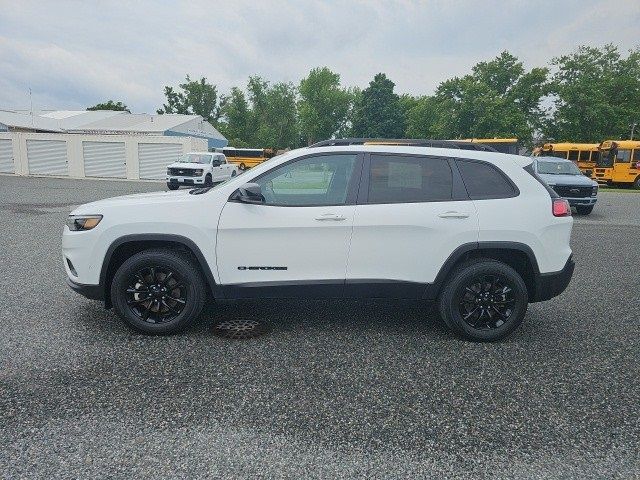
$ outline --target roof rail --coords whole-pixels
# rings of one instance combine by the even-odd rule
[[[473,143],[468,141],[442,140],[420,139],[396,139],[374,138],[342,138],[340,139],[331,139],[318,142],[309,146],[309,148],[314,148],[332,146],[367,145],[384,145],[407,146],[424,147],[447,148],[483,151],[496,152],[497,150],[489,146],[477,143]]]

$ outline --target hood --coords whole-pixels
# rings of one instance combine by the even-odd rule
[[[209,164],[195,163],[184,163],[176,162],[171,164],[166,168],[187,169],[202,169],[206,168]]]
[[[567,175],[549,174],[545,174],[537,173],[549,186],[558,185],[581,186],[590,186],[597,185],[597,182],[593,181],[588,177],[584,175]]]
[[[81,205],[71,212],[72,215],[83,214],[100,214],[106,209],[117,207],[133,207],[141,205],[168,203],[173,203],[191,201],[195,197],[189,194],[189,189],[184,190],[152,192],[128,195],[110,198]]]

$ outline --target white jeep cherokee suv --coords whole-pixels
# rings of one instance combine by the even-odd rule
[[[177,190],[181,185],[198,186],[211,186],[216,182],[221,182],[238,175],[238,168],[233,164],[228,162],[224,154],[215,152],[192,152],[181,156],[178,161],[171,164],[167,167],[167,174],[166,179],[169,190]]]
[[[528,303],[546,300],[560,294],[570,282],[574,267],[570,245],[572,219],[569,205],[536,177],[530,158],[491,152],[425,147],[418,141],[402,146],[329,141],[280,155],[218,186],[174,193],[162,192],[118,197],[82,205],[71,213],[63,234],[63,257],[70,287],[89,298],[102,300],[134,328],[150,334],[172,333],[185,327],[199,315],[207,295],[217,299],[260,297],[348,297],[397,298],[435,301],[445,324],[461,336],[478,341],[496,340],[510,333],[523,321]]]

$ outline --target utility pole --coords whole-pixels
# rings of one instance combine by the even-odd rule
[[[633,140],[635,128],[638,126],[637,122],[635,122],[630,125],[631,127],[631,131],[630,140]]]
[[[30,111],[32,126],[33,127],[35,126],[34,119],[33,105],[32,96],[32,92],[31,88],[29,88],[30,104]]]

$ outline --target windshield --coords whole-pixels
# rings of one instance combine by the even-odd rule
[[[538,173],[543,174],[568,175],[582,175],[582,173],[574,163],[570,162],[562,162],[542,161],[537,163],[537,167]]]
[[[192,163],[205,164],[209,163],[211,159],[211,155],[205,154],[196,154],[190,153],[192,154],[184,154],[178,159],[178,163]]]

